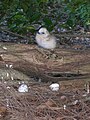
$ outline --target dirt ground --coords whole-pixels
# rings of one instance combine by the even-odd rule
[[[25,84],[27,84],[28,88],[28,92],[21,93],[18,91],[18,87],[22,84],[22,81],[13,81],[15,82],[9,81],[1,81],[0,84],[0,120],[90,120],[90,94],[89,89],[90,91],[89,84],[90,83],[85,84],[81,84],[81,86],[78,85],[78,82],[73,85],[74,84],[69,84],[63,85],[59,83],[60,87],[58,91],[52,91],[49,86],[50,86],[51,83],[39,83],[34,81],[30,82],[26,82],[25,80]]]
[[[72,46],[72,50],[71,51],[70,46],[65,48],[61,47],[65,45],[63,45],[58,49],[55,52],[56,56],[52,56],[47,52],[43,52],[35,46],[23,44],[4,43],[0,43],[0,120],[90,120],[90,49],[86,48],[86,47],[90,47],[90,40],[88,39],[87,38],[88,44],[82,41],[78,38],[78,41],[86,46],[84,48],[81,44],[80,46],[76,39],[71,39],[76,43]],[[28,87],[28,92],[26,92],[22,93],[18,91],[19,86],[23,84],[24,82]],[[53,83],[58,83],[60,87],[58,91],[52,91],[49,86]]]

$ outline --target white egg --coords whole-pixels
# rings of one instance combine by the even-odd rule
[[[23,84],[19,86],[18,91],[21,92],[28,92],[28,86],[25,84]]]
[[[55,84],[52,84],[49,86],[52,91],[58,91],[59,89],[59,84],[57,83],[53,83]]]

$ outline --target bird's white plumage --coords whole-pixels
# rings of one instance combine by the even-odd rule
[[[56,46],[56,39],[53,35],[52,36],[46,28],[41,28],[36,35],[36,41],[38,45],[46,49],[54,49]]]

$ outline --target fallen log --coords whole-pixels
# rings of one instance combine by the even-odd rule
[[[39,80],[46,82],[55,82],[65,80],[86,80],[86,81],[90,80],[90,51],[89,49],[85,50],[79,50],[63,49],[61,48],[55,49],[54,53],[52,54],[44,50],[42,52],[42,49],[35,45],[16,44],[14,43],[0,43],[0,79],[8,79],[28,80],[30,79],[30,77],[36,78]]]

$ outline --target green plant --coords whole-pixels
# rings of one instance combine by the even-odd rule
[[[72,27],[72,28],[76,26],[76,25],[80,25],[84,27],[88,26],[89,24],[90,26],[90,4],[89,0],[83,0],[85,1],[81,0],[67,0],[63,1],[66,3],[65,9],[65,13],[66,12],[68,16],[67,20],[65,24],[69,26],[67,27]]]
[[[42,26],[40,25],[47,27],[47,29],[51,30],[56,26],[58,26],[64,28],[72,28],[72,29],[78,25],[82,26],[86,28],[86,27],[90,26],[90,4],[89,0],[1,0],[0,3],[0,25],[2,26],[5,20],[5,23],[8,28],[9,29],[14,32],[20,33],[21,34],[25,34],[30,31],[34,33],[36,28],[35,25]]]
[[[6,20],[7,22],[7,24],[8,28],[12,30],[13,31],[17,31],[19,33],[26,33],[28,31],[32,31],[33,28],[34,30],[33,24],[40,24],[40,21],[39,21],[42,17],[44,14],[48,13],[46,9],[46,8],[45,4],[49,1],[47,0],[21,0],[23,1],[17,0],[11,0],[13,1],[7,0],[3,0],[3,2],[2,0],[0,4],[1,6],[2,12],[3,12],[1,16],[1,21]],[[49,21],[50,24],[50,20],[48,18],[46,21],[46,18],[44,22],[45,22],[47,25]]]

